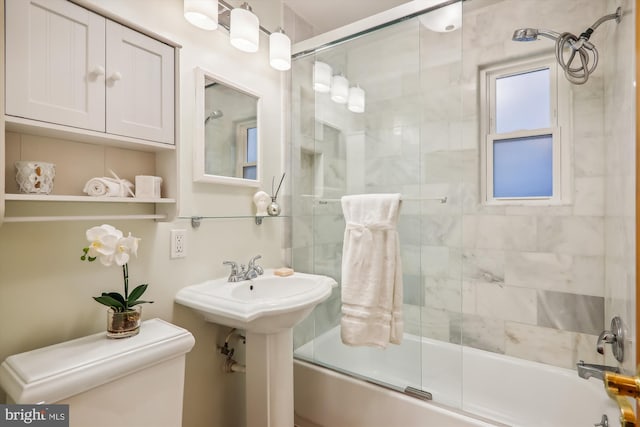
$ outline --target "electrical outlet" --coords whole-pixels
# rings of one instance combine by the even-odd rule
[[[186,257],[186,230],[182,229],[175,229],[170,231],[170,255],[172,259],[178,258],[182,258]]]

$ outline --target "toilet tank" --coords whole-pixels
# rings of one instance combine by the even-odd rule
[[[105,332],[10,356],[0,366],[0,386],[7,392],[8,403],[27,404],[69,404],[69,427],[113,427],[181,427],[184,383],[185,357],[195,343],[191,332],[160,319],[151,319],[142,323],[140,333],[133,337],[121,339],[107,339]]]

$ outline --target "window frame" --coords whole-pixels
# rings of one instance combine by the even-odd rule
[[[257,130],[257,120],[252,119],[246,121],[236,122],[236,156],[237,160],[236,165],[236,176],[244,177],[244,169],[247,167],[257,167],[258,151],[258,147],[256,143],[256,162],[250,162],[246,161],[247,157],[247,149],[248,133],[249,129],[256,128]]]
[[[508,205],[537,205],[546,206],[571,204],[571,98],[570,86],[559,69],[554,55],[545,55],[539,57],[515,60],[497,65],[490,66],[480,70],[480,187],[482,204],[495,206]],[[510,139],[520,139],[542,135],[551,135],[552,141],[552,195],[535,197],[494,197],[493,174],[493,147],[495,142]],[[499,134],[495,132],[496,122],[496,79],[537,71],[549,68],[550,90],[550,127],[527,130],[518,130]]]

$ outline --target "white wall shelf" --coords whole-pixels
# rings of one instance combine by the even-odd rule
[[[159,214],[152,214],[148,215],[80,215],[58,216],[29,216],[7,217],[4,218],[4,222],[9,223],[40,222],[50,222],[73,221],[103,221],[126,220],[166,220],[168,216]]]
[[[113,203],[174,203],[177,201],[172,198],[156,198],[152,199],[146,198],[124,197],[101,197],[85,196],[63,195],[51,195],[29,194],[11,194],[7,193],[5,196],[5,201],[40,201],[63,202],[90,202]]]

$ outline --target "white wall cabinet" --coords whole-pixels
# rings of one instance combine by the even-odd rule
[[[0,191],[0,203],[4,209],[4,222],[31,221],[82,218],[170,218],[175,215],[178,184],[175,127],[177,62],[179,46],[136,25],[111,15],[105,16],[66,0],[4,0],[5,41],[0,44],[4,49],[5,96],[3,122],[6,130],[2,133],[0,171],[5,181],[4,192]],[[154,175],[163,177],[162,198],[152,200],[131,198],[89,197],[81,191],[89,177],[110,176],[110,170],[116,171],[120,177],[134,182],[136,175]],[[56,164],[56,175],[52,194],[21,194],[15,182],[14,162],[19,160],[48,161]]]
[[[107,63],[106,82],[106,129],[107,133],[146,139],[167,143],[173,143],[174,127],[174,73],[173,48],[112,21],[107,21],[106,52]]]
[[[105,18],[64,0],[6,0],[6,114],[97,131],[105,132]]]
[[[174,48],[65,0],[6,0],[6,77],[7,81],[6,114],[36,120],[164,143],[174,143]]]

